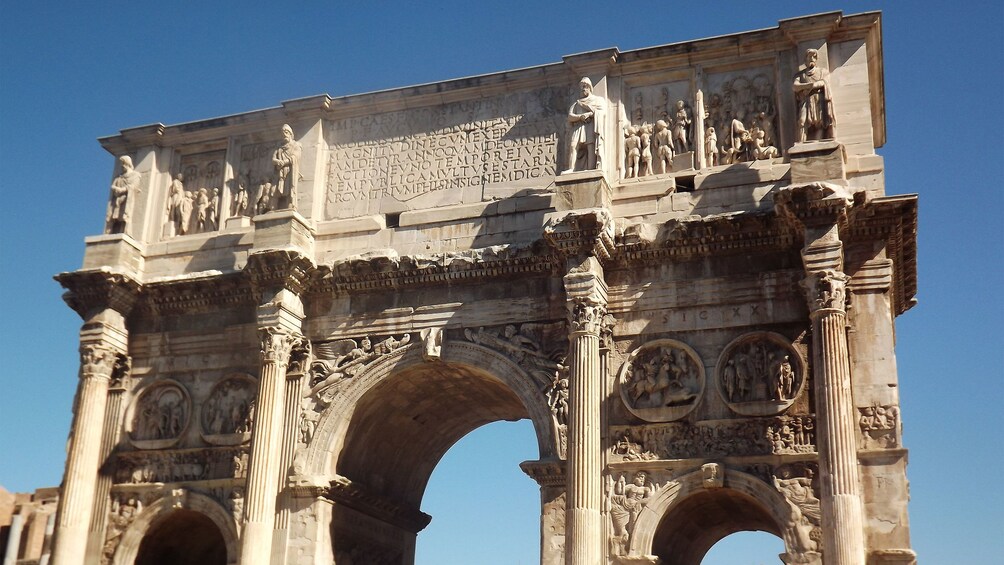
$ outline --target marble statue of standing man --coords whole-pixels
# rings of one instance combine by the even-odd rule
[[[602,136],[606,101],[603,97],[593,94],[593,86],[591,80],[586,76],[580,81],[581,97],[571,107],[568,114],[568,121],[572,128],[569,140],[569,149],[568,168],[566,172],[598,169],[601,165]]]
[[[114,179],[111,185],[111,193],[107,211],[105,232],[110,234],[117,233],[124,233],[129,217],[128,202],[130,195],[139,192],[141,174],[134,169],[131,157],[126,155],[118,158],[123,172]]]
[[[795,75],[793,85],[794,94],[797,102],[798,120],[798,140],[803,143],[808,139],[811,131],[813,139],[825,139],[832,138],[833,115],[830,89],[826,70],[817,66],[818,51],[814,49],[807,49],[805,55],[805,67]]]
[[[292,128],[287,124],[282,127],[284,142],[275,152],[273,156],[273,162],[277,176],[277,185],[276,190],[281,198],[285,198],[285,208],[295,209],[297,196],[297,184],[300,176],[299,165],[302,150],[300,142],[295,141]]]

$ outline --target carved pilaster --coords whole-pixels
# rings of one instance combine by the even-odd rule
[[[519,467],[540,485],[541,507],[541,565],[562,565],[565,561],[566,517],[566,479],[565,462],[558,460],[542,460],[538,461],[524,461]]]
[[[270,562],[280,470],[280,459],[273,451],[274,446],[280,445],[284,419],[283,415],[286,383],[286,372],[292,348],[305,338],[272,326],[260,327],[262,367],[252,432],[247,491],[245,503],[245,522],[242,540],[241,562],[245,564],[264,564]]]
[[[100,561],[108,518],[113,465],[109,459],[119,441],[121,427],[121,420],[125,379],[129,377],[131,366],[131,360],[127,355],[116,354],[108,391],[108,398],[104,414],[104,420],[99,461],[99,472],[97,478],[95,500],[92,511],[87,551],[87,562],[96,562]]]
[[[286,373],[286,383],[283,403],[282,442],[281,446],[277,489],[279,493],[279,505],[273,540],[273,562],[277,559],[282,562],[288,540],[292,505],[292,492],[288,485],[299,426],[300,408],[303,393],[304,377],[310,365],[311,349],[310,341],[298,335],[291,349],[289,363]]]

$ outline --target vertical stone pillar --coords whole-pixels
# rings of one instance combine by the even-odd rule
[[[567,448],[567,489],[565,562],[569,565],[598,565],[603,557],[601,413],[603,379],[600,349],[600,334],[606,314],[607,289],[599,257],[608,257],[613,244],[613,221],[608,211],[601,209],[573,211],[552,220],[545,227],[543,236],[567,258],[563,280],[569,317],[569,406]]]
[[[297,338],[292,350],[288,369],[286,373],[286,380],[279,467],[277,489],[279,494],[277,515],[273,538],[272,563],[284,563],[289,533],[290,517],[293,509],[292,490],[290,483],[290,471],[297,442],[304,376],[308,367],[310,352],[310,341],[304,338]]]
[[[806,276],[803,283],[813,328],[812,352],[817,416],[820,478],[820,499],[823,538],[822,542],[823,558],[828,565],[861,565],[865,564],[864,527],[857,456],[855,423],[847,333],[846,302],[846,285],[848,278],[844,273],[843,244],[840,237],[841,229],[846,227],[853,198],[846,188],[838,184],[820,181],[791,186],[774,197],[779,212],[804,232],[804,246],[801,253]],[[793,160],[793,168],[806,166]]]
[[[96,563],[100,561],[108,518],[110,489],[112,484],[112,472],[108,467],[108,459],[118,443],[120,434],[123,394],[125,390],[123,380],[127,376],[130,365],[129,357],[118,356],[110,383],[104,415],[104,425],[102,433],[99,469],[95,492],[95,503],[92,510],[86,561]]]
[[[565,561],[566,513],[566,486],[564,462],[556,460],[541,460],[539,461],[525,461],[519,465],[523,471],[540,485],[541,505],[541,565],[563,565]]]
[[[6,550],[3,559],[2,565],[15,565],[18,558],[23,527],[25,520],[25,515],[23,510],[12,517],[10,528],[8,532],[8,538]]]
[[[96,483],[102,448],[102,431],[109,386],[118,353],[110,347],[100,343],[83,343],[80,348],[81,358],[80,379],[65,474],[59,502],[53,563],[61,565],[84,562],[90,521],[94,504]]]
[[[804,283],[808,299],[813,327],[813,356],[815,371],[815,393],[819,436],[823,546],[826,563],[838,565],[859,565],[865,562],[862,513],[856,445],[854,406],[851,391],[851,380],[846,329],[845,288],[848,277],[840,271],[832,270],[810,271]]]
[[[260,331],[262,354],[262,365],[251,442],[241,557],[241,564],[268,564],[270,560],[276,502],[279,467],[280,462],[273,450],[280,445],[283,420],[286,372],[291,350],[296,340],[289,332],[273,327],[262,327]]]

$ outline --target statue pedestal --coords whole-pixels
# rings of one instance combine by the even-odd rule
[[[791,184],[797,184],[821,181],[827,181],[839,184],[846,184],[845,159],[843,146],[834,140],[817,141],[796,143],[789,151],[791,170]]]
[[[557,194],[554,203],[556,211],[561,212],[575,210],[597,208],[610,208],[612,201],[612,191],[603,174],[599,169],[585,171],[565,172],[558,176],[555,180]]]
[[[253,250],[276,249],[295,249],[309,256],[313,253],[314,231],[311,222],[292,209],[272,212],[256,216],[252,219],[254,224],[254,239]]]
[[[122,233],[85,237],[85,252],[83,264],[83,269],[110,267],[118,271],[122,271],[136,278],[140,278],[144,265],[144,250],[142,245],[128,235]]]

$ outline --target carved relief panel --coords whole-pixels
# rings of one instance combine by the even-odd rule
[[[250,140],[240,146],[234,194],[231,202],[230,211],[233,216],[251,216],[269,211],[274,208],[280,190],[273,157],[278,149],[284,145],[284,141],[280,138],[268,141]]]
[[[690,79],[675,80],[653,85],[632,86],[627,89],[625,103],[628,122],[623,128],[624,163],[623,168],[625,178],[635,178],[694,168],[693,152],[696,140],[692,87]]]
[[[177,443],[188,426],[191,412],[191,401],[187,390],[178,382],[171,380],[162,380],[142,390],[128,410],[126,419],[127,435],[134,446],[141,449],[160,449],[170,447]]]
[[[222,380],[213,387],[201,410],[201,426],[202,438],[208,443],[215,445],[237,445],[249,441],[254,417],[257,383],[253,377],[247,374],[235,373]]]
[[[631,353],[621,367],[619,381],[620,395],[628,410],[637,417],[650,422],[667,422],[681,419],[694,409],[704,390],[705,376],[704,367],[697,353],[687,345],[671,339],[662,339],[646,343]]]
[[[180,173],[176,174],[169,186],[165,212],[166,215],[163,234],[165,238],[183,235],[216,231],[220,228],[224,180],[225,151],[213,151],[198,154],[182,155],[180,163]]]
[[[705,139],[709,140],[713,132],[716,139],[715,144],[705,148],[707,165],[729,164],[781,157],[779,136],[775,69],[769,65],[727,72],[710,73],[706,75],[705,106]]]
[[[805,383],[805,364],[799,352],[781,335],[769,332],[755,332],[741,336],[725,347],[717,363],[715,380],[718,391],[725,403],[736,413],[749,416],[760,416],[778,414],[788,408],[800,393]]]

